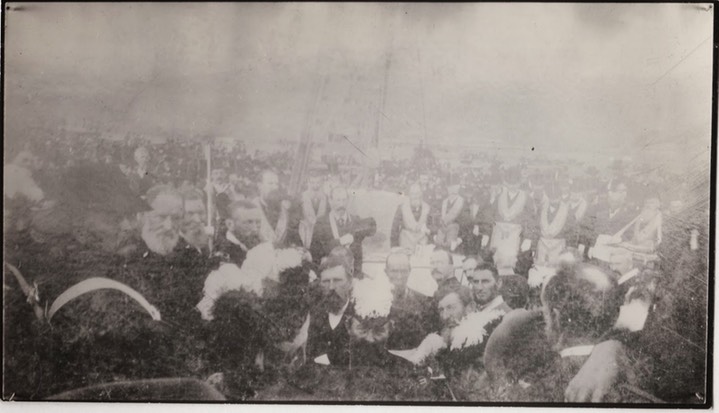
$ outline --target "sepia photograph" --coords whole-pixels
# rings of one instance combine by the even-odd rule
[[[2,8],[4,135],[2,402],[45,401],[367,405],[663,407],[711,408],[714,328],[714,186],[716,127],[715,12],[713,3],[400,3],[4,2]]]

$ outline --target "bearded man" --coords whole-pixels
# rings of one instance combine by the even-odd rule
[[[184,212],[180,232],[182,238],[187,242],[188,246],[201,253],[208,249],[208,242],[212,234],[213,228],[205,225],[207,214],[204,202],[204,196],[203,192],[193,187],[186,187],[179,191],[183,199]]]
[[[359,274],[361,270],[363,257],[362,244],[365,237],[372,236],[376,231],[376,223],[373,218],[362,219],[348,212],[349,195],[346,189],[342,187],[336,187],[331,190],[330,201],[331,211],[325,216],[319,219],[315,227],[310,251],[315,263],[319,265],[321,261],[334,247],[341,246],[348,248],[352,253],[354,261],[354,272]]]
[[[349,320],[353,317],[354,309],[350,302],[353,280],[354,266],[352,255],[338,253],[329,255],[320,266],[320,276],[321,298],[315,309],[311,312],[308,335],[307,350],[308,359],[318,364],[345,366],[349,364],[350,345]]]
[[[309,248],[311,244],[314,227],[318,219],[327,213],[327,198],[321,188],[321,181],[319,175],[313,175],[309,178],[308,185],[308,189],[302,193],[302,206],[303,218],[300,222],[299,227],[299,231],[302,242],[305,247]]]
[[[261,243],[260,231],[262,220],[262,213],[258,207],[251,202],[243,200],[239,200],[230,204],[228,209],[230,216],[225,222],[227,230],[223,238],[218,241],[218,250],[222,257],[223,261],[234,263],[240,268],[247,255],[248,251]]]
[[[289,201],[281,199],[279,189],[279,179],[277,174],[271,170],[266,170],[261,173],[258,188],[259,195],[253,202],[259,207],[262,213],[261,231],[260,232],[263,242],[272,242],[278,245],[282,245],[285,241],[288,233],[289,221],[289,212],[291,205]]]

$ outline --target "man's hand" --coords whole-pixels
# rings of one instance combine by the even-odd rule
[[[215,228],[212,226],[204,226],[204,231],[205,235],[209,236],[213,236],[215,233]]]
[[[565,392],[565,401],[582,403],[589,402],[601,402],[611,389],[616,382],[620,371],[619,367],[621,359],[624,355],[623,345],[619,341],[611,340],[597,344],[594,348],[590,356],[579,371],[570,382]]]
[[[354,238],[353,235],[348,233],[339,238],[340,245],[345,246],[345,247],[353,243],[354,242]]]
[[[290,201],[288,200],[283,200],[281,203],[281,207],[284,211],[288,211],[290,209],[291,205]]]

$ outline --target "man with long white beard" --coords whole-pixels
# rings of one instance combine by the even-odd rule
[[[158,377],[197,376],[202,355],[195,340],[199,336],[200,314],[193,307],[201,298],[204,279],[210,270],[211,260],[191,249],[183,248],[180,233],[184,212],[182,195],[172,187],[161,185],[149,189],[146,199],[150,209],[139,214],[140,221],[138,248],[126,255],[107,255],[102,266],[67,275],[75,277],[63,288],[68,289],[80,281],[101,287],[74,298],[56,312],[52,320],[54,333],[63,344],[58,360],[78,364],[71,386],[85,385],[91,381],[97,383]],[[113,288],[113,282],[119,282],[132,289],[160,314],[149,315],[133,301]],[[57,380],[66,384],[62,365],[54,360],[55,355],[51,353],[44,355],[51,368],[57,368]]]
[[[151,210],[144,213],[142,217],[141,237],[147,247],[151,252],[161,256],[166,256],[172,252],[178,244],[180,237],[179,229],[184,215],[184,209],[182,196],[175,190],[169,186],[159,185],[148,190],[146,197]]]

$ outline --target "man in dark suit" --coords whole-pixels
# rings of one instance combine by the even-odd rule
[[[350,300],[352,288],[352,275],[354,271],[354,264],[351,254],[342,253],[342,247],[337,247],[320,266],[320,276],[321,296],[316,306],[311,310],[307,346],[308,361],[323,365],[344,366],[349,364],[350,345],[349,322],[354,312]]]
[[[471,193],[469,205],[465,211],[460,222],[460,236],[463,240],[462,247],[465,255],[476,255],[484,247],[488,244],[494,222],[493,207],[490,202],[490,195],[488,187],[480,187]]]
[[[591,216],[590,226],[593,230],[592,244],[594,244],[599,235],[606,235],[613,236],[618,233],[635,218],[638,212],[630,207],[627,202],[627,185],[624,181],[614,180],[609,184],[607,201],[599,204],[594,210]],[[626,231],[617,237],[617,242],[628,240],[629,233]]]
[[[334,187],[330,195],[330,204],[331,210],[328,214],[317,221],[310,249],[314,262],[319,265],[322,259],[329,254],[332,249],[338,246],[347,247],[352,253],[354,260],[354,272],[358,274],[361,272],[362,260],[362,242],[365,237],[374,235],[376,228],[376,224],[373,218],[362,219],[347,212],[348,197],[347,189],[341,187]]]
[[[392,322],[392,326],[386,347],[392,349],[408,349],[417,347],[428,334],[439,330],[440,326],[439,314],[432,298],[421,294],[407,287],[407,282],[411,269],[409,258],[404,252],[391,252],[387,258],[385,272],[393,286],[393,293],[394,297],[389,317]]]
[[[260,243],[261,211],[256,205],[249,201],[243,200],[239,200],[230,204],[228,209],[230,216],[225,222],[227,228],[227,232],[219,237],[217,250],[225,261],[233,263],[241,267],[246,257],[248,251]]]

